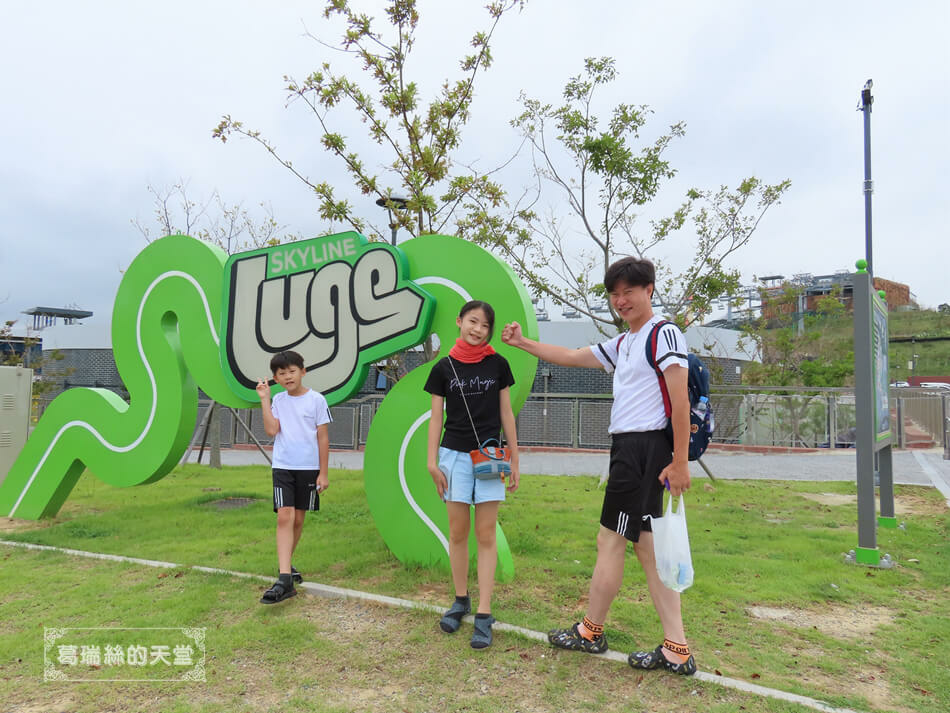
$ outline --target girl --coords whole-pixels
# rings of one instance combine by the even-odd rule
[[[492,640],[491,600],[497,559],[496,526],[499,503],[505,499],[505,484],[501,478],[479,479],[474,477],[470,451],[477,449],[486,439],[499,438],[502,427],[511,451],[511,475],[507,489],[513,493],[519,486],[518,446],[509,388],[515,382],[508,362],[489,345],[494,325],[494,310],[488,303],[476,300],[464,304],[457,319],[460,335],[447,357],[438,361],[432,369],[424,389],[432,395],[432,413],[429,426],[427,467],[441,497],[446,502],[449,524],[449,555],[456,597],[454,602],[441,618],[439,627],[448,634],[459,630],[462,618],[472,610],[467,586],[469,562],[468,544],[472,505],[475,509],[475,532],[478,545],[477,571],[479,599],[471,645],[475,649],[488,647]],[[442,436],[443,407],[445,411],[445,428]]]

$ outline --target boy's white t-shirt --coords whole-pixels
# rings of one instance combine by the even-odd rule
[[[272,467],[292,470],[316,470],[321,468],[317,437],[317,427],[332,421],[325,396],[309,388],[306,393],[299,396],[292,396],[285,391],[274,395],[271,404],[272,415],[279,421],[280,428],[275,438]]]
[[[636,333],[627,332],[590,348],[608,373],[613,373],[613,401],[609,433],[639,432],[665,429],[667,420],[657,374],[646,360],[646,341],[652,328],[663,318],[655,315]],[[678,365],[688,369],[687,348],[684,336],[679,328],[671,323],[661,327],[658,335],[656,359],[660,369],[665,371],[671,365]]]

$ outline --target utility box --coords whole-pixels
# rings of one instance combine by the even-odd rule
[[[27,440],[31,408],[33,370],[20,366],[0,366],[0,483],[2,483]]]

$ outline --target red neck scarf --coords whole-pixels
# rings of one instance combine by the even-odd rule
[[[449,353],[450,356],[463,363],[476,363],[490,355],[496,353],[494,349],[486,342],[478,346],[472,346],[459,337]]]

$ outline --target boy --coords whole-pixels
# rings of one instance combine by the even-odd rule
[[[274,441],[272,470],[274,510],[277,514],[276,538],[280,578],[262,595],[261,604],[273,604],[296,595],[293,581],[302,582],[302,577],[292,565],[292,555],[298,543],[307,510],[319,511],[319,494],[327,489],[329,445],[328,424],[331,420],[327,402],[323,395],[303,385],[302,380],[306,372],[302,356],[292,350],[276,353],[269,364],[275,381],[286,390],[271,398],[269,386],[265,380],[260,379],[255,389],[260,397],[265,431]]]

